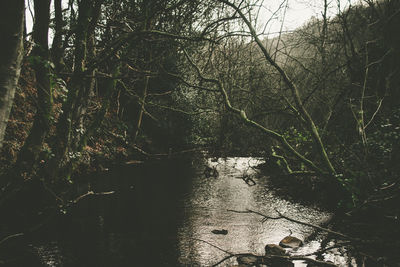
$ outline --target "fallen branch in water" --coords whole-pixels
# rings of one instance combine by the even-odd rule
[[[290,261],[299,260],[306,261],[307,263],[311,263],[315,264],[319,266],[328,266],[337,267],[337,265],[331,262],[327,262],[306,257],[307,256],[283,256],[271,255],[269,256],[262,256],[262,262],[260,263],[268,263],[268,260],[272,260],[277,259]]]
[[[14,238],[22,236],[24,236],[24,233],[16,233],[18,234],[14,234],[7,236],[0,241],[0,246],[8,240]]]
[[[233,257],[239,257],[250,256],[256,258],[257,264],[270,264],[270,260],[275,260],[289,261],[300,260],[305,261],[308,263],[318,264],[320,266],[330,266],[334,267],[338,266],[332,263],[318,260],[306,257],[309,255],[303,255],[291,256],[287,255],[283,256],[277,255],[270,255],[260,256],[247,253],[241,253],[235,254],[226,250],[223,249],[207,241],[200,239],[195,238],[191,238],[191,239],[205,243],[225,253],[229,254],[229,256],[227,256],[221,260],[211,266],[215,267],[219,265],[229,259]]]
[[[203,242],[219,250],[228,254],[232,256],[234,256],[236,255],[219,247],[207,241],[201,239],[195,238],[189,238],[197,241]]]
[[[200,150],[205,148],[196,148],[178,151],[174,152],[170,151],[167,153],[160,153],[152,154],[135,145],[133,145],[132,148],[136,150],[140,153],[149,158],[155,159],[159,160],[163,158],[169,158],[173,156],[177,156],[182,154],[195,152],[198,151],[202,151]]]
[[[92,195],[97,196],[106,195],[110,195],[115,193],[115,191],[103,192],[96,193],[92,191],[88,191],[88,192],[78,197],[74,200],[73,201],[74,205],[75,204],[84,198],[89,196]]]
[[[285,215],[284,215],[276,209],[275,210],[278,214],[280,216],[275,217],[269,216],[256,211],[250,210],[249,209],[245,211],[229,210],[227,211],[238,213],[251,213],[259,215],[263,217],[263,221],[265,221],[269,219],[275,220],[280,219],[285,219],[289,221],[293,222],[307,226],[335,235],[348,240],[355,241],[360,241],[359,239],[348,236],[339,232],[334,231],[320,226],[309,223],[308,223],[294,219]]]
[[[324,253],[330,250],[343,247],[344,246],[349,245],[350,241],[346,241],[343,243],[337,244],[327,247],[318,249],[317,251],[308,254],[302,255],[305,256],[322,255]]]
[[[311,264],[314,264],[318,266],[324,266],[337,267],[337,265],[333,263],[314,259],[306,257],[307,256],[286,256],[272,255],[260,256],[247,253],[243,254],[236,254],[230,255],[224,258],[218,262],[212,265],[212,267],[215,267],[221,264],[227,260],[233,257],[254,257],[257,261],[253,263],[257,266],[261,264],[268,265],[268,267],[271,263],[271,261],[275,261],[277,260],[286,262],[289,261],[301,260]]]
[[[215,267],[219,265],[229,259],[236,256],[241,255],[239,254],[232,254],[234,255],[230,255],[224,258],[218,262],[212,265],[211,266],[211,267]]]

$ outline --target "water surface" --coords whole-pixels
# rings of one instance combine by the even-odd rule
[[[259,158],[231,158],[196,160],[190,163],[174,162],[163,162],[134,167],[126,167],[94,177],[98,182],[82,183],[78,189],[83,194],[89,185],[94,192],[115,191],[113,195],[91,197],[81,201],[78,206],[51,227],[43,234],[41,239],[32,243],[32,248],[41,258],[45,266],[210,266],[228,255],[223,250],[233,253],[250,253],[262,255],[266,244],[278,244],[281,239],[290,234],[301,239],[307,238],[314,229],[284,220],[268,220],[262,223],[260,215],[236,213],[228,210],[244,211],[250,209],[271,216],[277,216],[275,209],[293,218],[315,224],[321,224],[330,218],[330,214],[319,209],[287,201],[275,195],[268,187],[268,178],[259,175],[255,167],[263,161]],[[307,242],[297,253],[310,253],[321,247],[318,241]],[[207,177],[204,172],[207,167],[216,169],[219,175]],[[228,230],[226,235],[213,234],[212,230]],[[236,263],[235,258],[225,262],[220,266],[229,266]],[[307,266],[303,263],[296,262],[296,266]],[[250,177],[248,184],[244,181]]]

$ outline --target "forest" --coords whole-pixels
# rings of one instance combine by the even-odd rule
[[[271,15],[266,16],[266,0],[5,0],[0,3],[0,32],[2,39],[0,60],[0,266],[228,266],[226,259],[236,256],[239,266],[399,266],[400,232],[400,34],[400,0],[361,0],[356,2],[317,0],[322,11],[294,30],[283,31],[284,18],[279,33],[269,33],[268,23],[285,15],[291,1],[281,0]],[[59,233],[70,227],[90,207],[107,203],[129,203],[134,198],[144,224],[130,226],[144,231],[153,215],[149,210],[164,206],[163,199],[176,199],[184,186],[191,187],[196,182],[176,179],[195,171],[208,179],[222,179],[221,162],[243,157],[260,159],[263,163],[256,167],[258,176],[242,173],[241,187],[251,188],[253,184],[270,190],[286,201],[317,207],[334,215],[324,224],[308,222],[315,231],[327,234],[326,240],[336,240],[333,248],[322,248],[309,259],[303,254],[270,254],[260,256],[250,248],[214,259],[213,263],[186,259],[171,264],[161,260],[152,262],[147,246],[139,254],[148,255],[146,261],[127,262],[126,255],[105,257],[102,262],[81,261],[49,264],[39,259],[31,244],[52,227]],[[321,256],[325,251],[343,246],[350,262],[342,263]],[[244,213],[229,216],[263,216],[263,220],[274,219],[273,215],[240,206],[229,208]],[[301,225],[302,221],[276,211],[279,217]],[[157,225],[163,220],[155,216],[156,225],[149,231],[164,235]],[[232,230],[212,230],[215,236],[229,235]],[[304,260],[308,265],[290,265],[291,260]],[[127,171],[133,185],[121,178]],[[27,22],[28,13],[32,18],[32,31]],[[168,178],[150,180],[152,174]],[[147,195],[157,196],[153,202],[145,199]],[[126,191],[138,187],[127,198]],[[146,202],[147,208],[141,208],[140,200]],[[222,241],[217,247],[226,252]],[[161,188],[148,193],[157,184]],[[248,201],[237,194],[243,204]],[[251,255],[255,261],[245,262]]]

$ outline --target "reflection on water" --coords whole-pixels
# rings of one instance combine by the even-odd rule
[[[314,229],[283,220],[269,220],[262,223],[259,215],[234,213],[227,210],[255,210],[267,215],[276,216],[275,209],[296,219],[315,224],[319,224],[329,219],[330,214],[317,209],[308,207],[281,199],[268,190],[266,177],[260,177],[254,167],[261,163],[261,158],[237,158],[209,159],[204,162],[200,161],[192,167],[186,168],[180,163],[121,170],[104,177],[97,177],[102,183],[92,185],[92,189],[97,192],[115,190],[116,194],[112,196],[97,197],[82,201],[81,206],[43,235],[43,239],[32,245],[47,266],[210,266],[228,255],[214,246],[233,253],[250,253],[262,255],[266,244],[271,243],[278,244],[281,239],[290,234],[304,240]],[[297,253],[307,253],[317,250],[320,246],[319,241],[307,242]],[[218,170],[218,177],[205,177],[204,170],[207,165]],[[215,234],[211,231],[225,229],[229,232],[225,235]],[[252,186],[244,181],[249,177],[256,183]],[[221,265],[228,266],[236,263],[234,259]],[[295,266],[307,266],[298,261]]]
[[[226,158],[213,162],[210,158],[207,163],[211,167],[215,167],[220,175],[216,178],[205,178],[198,174],[192,186],[191,194],[187,196],[185,210],[185,217],[183,225],[178,231],[180,256],[179,261],[182,265],[196,263],[202,266],[209,266],[228,255],[209,244],[198,240],[203,240],[232,253],[255,253],[260,255],[264,254],[264,246],[269,243],[278,244],[281,239],[293,232],[294,236],[304,239],[311,233],[313,229],[283,220],[269,220],[263,223],[260,216],[253,214],[246,214],[234,213],[227,210],[234,210],[243,211],[247,209],[258,211],[271,216],[276,216],[275,209],[292,217],[306,222],[321,223],[328,219],[330,215],[324,212],[277,198],[267,187],[265,177],[254,178],[256,185],[250,186],[244,182],[243,177],[256,177],[256,171],[254,167],[261,163],[261,160],[253,158]],[[303,248],[303,252],[314,251],[319,248],[319,243],[315,242]],[[210,232],[214,229],[228,229],[228,235],[216,235]],[[235,260],[226,263],[234,264]],[[301,266],[301,262],[296,265]]]
[[[33,252],[34,250],[41,257],[41,261],[47,265],[45,266],[54,267],[61,266],[64,261],[63,259],[63,255],[60,253],[60,249],[58,245],[58,242],[53,241],[46,244],[37,245],[33,247],[32,245]]]

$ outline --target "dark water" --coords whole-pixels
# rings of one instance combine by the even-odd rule
[[[259,176],[253,167],[262,162],[254,158],[227,158],[215,160],[198,160],[190,162],[162,162],[132,167],[125,167],[92,178],[89,189],[97,192],[116,191],[110,195],[88,197],[80,201],[77,206],[43,232],[40,239],[31,244],[32,250],[39,255],[44,266],[210,266],[228,255],[214,246],[233,253],[246,253],[263,254],[265,245],[269,243],[277,244],[282,238],[291,233],[298,238],[305,239],[312,233],[313,229],[283,220],[271,220],[263,223],[258,215],[240,214],[228,211],[228,209],[239,210],[251,209],[273,216],[276,209],[294,218],[319,225],[330,218],[330,214],[317,209],[286,201],[276,196],[267,188],[267,178]],[[320,246],[320,242],[313,240],[293,254],[305,254],[317,250]],[[218,177],[205,177],[204,172],[205,166],[215,167],[219,173]],[[84,182],[77,189],[82,194],[88,191],[88,182]],[[216,229],[227,229],[228,235],[216,235],[211,232]],[[243,177],[251,177],[257,185],[250,186],[244,182]],[[326,255],[339,264],[342,260],[340,255]],[[220,266],[230,266],[236,264],[233,258]],[[296,262],[296,266],[307,266],[301,262]]]

